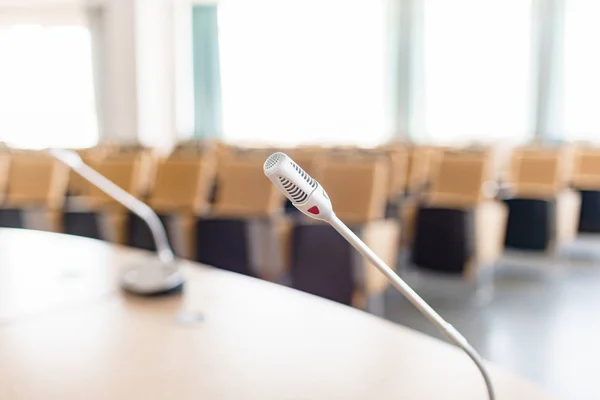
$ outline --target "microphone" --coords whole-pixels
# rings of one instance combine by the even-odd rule
[[[81,158],[76,152],[62,149],[48,149],[49,153],[55,158],[69,167],[78,174],[142,219],[148,225],[157,249],[158,258],[141,265],[130,266],[121,276],[121,285],[124,290],[139,295],[156,295],[180,292],[184,283],[184,278],[177,267],[174,254],[169,244],[165,229],[157,214],[147,205],[139,200],[83,162]]]
[[[327,222],[339,233],[364,257],[379,269],[393,285],[398,290],[452,343],[463,350],[474,362],[482,375],[485,382],[489,399],[494,400],[495,396],[491,380],[480,356],[468,342],[452,325],[447,322],[432,308],[403,280],[388,266],[357,236],[335,215],[332,204],[324,189],[286,154],[279,152],[271,155],[264,163],[264,173],[283,193],[292,203],[296,208],[309,217]]]

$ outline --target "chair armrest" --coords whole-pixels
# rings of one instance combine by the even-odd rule
[[[396,270],[397,257],[398,253],[398,246],[400,238],[400,226],[396,220],[379,220],[366,223],[363,228],[361,233],[362,239],[391,269]],[[362,265],[363,271],[363,285],[365,292],[369,295],[382,293],[389,285],[388,279],[376,269],[376,267],[363,260]]]
[[[556,196],[556,234],[555,241],[553,246],[555,251],[564,245],[574,240],[577,235],[581,203],[581,194],[571,189],[564,189]]]
[[[474,222],[475,226],[475,257],[465,268],[464,272],[466,279],[475,279],[479,272],[479,268],[490,266],[496,262],[503,252],[508,214],[508,207],[500,201],[488,200],[477,205],[475,209],[475,218]]]

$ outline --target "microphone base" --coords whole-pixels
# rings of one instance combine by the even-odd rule
[[[121,278],[121,288],[126,292],[141,296],[155,296],[175,294],[181,294],[185,280],[183,274],[180,272],[175,263],[169,265],[158,260],[149,261],[141,265],[132,266],[125,271]]]

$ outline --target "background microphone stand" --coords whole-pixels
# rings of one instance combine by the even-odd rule
[[[180,292],[184,283],[184,278],[177,266],[172,248],[169,244],[165,228],[157,214],[151,208],[87,165],[76,152],[62,149],[48,149],[49,153],[58,160],[68,166],[78,174],[142,219],[148,225],[157,249],[157,257],[143,264],[129,267],[123,274],[121,278],[121,285],[124,290],[139,295],[155,295]]]

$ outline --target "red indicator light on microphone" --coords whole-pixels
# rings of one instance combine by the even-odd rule
[[[312,214],[317,215],[321,212],[320,211],[317,206],[312,206],[314,207],[309,208],[307,211]]]

